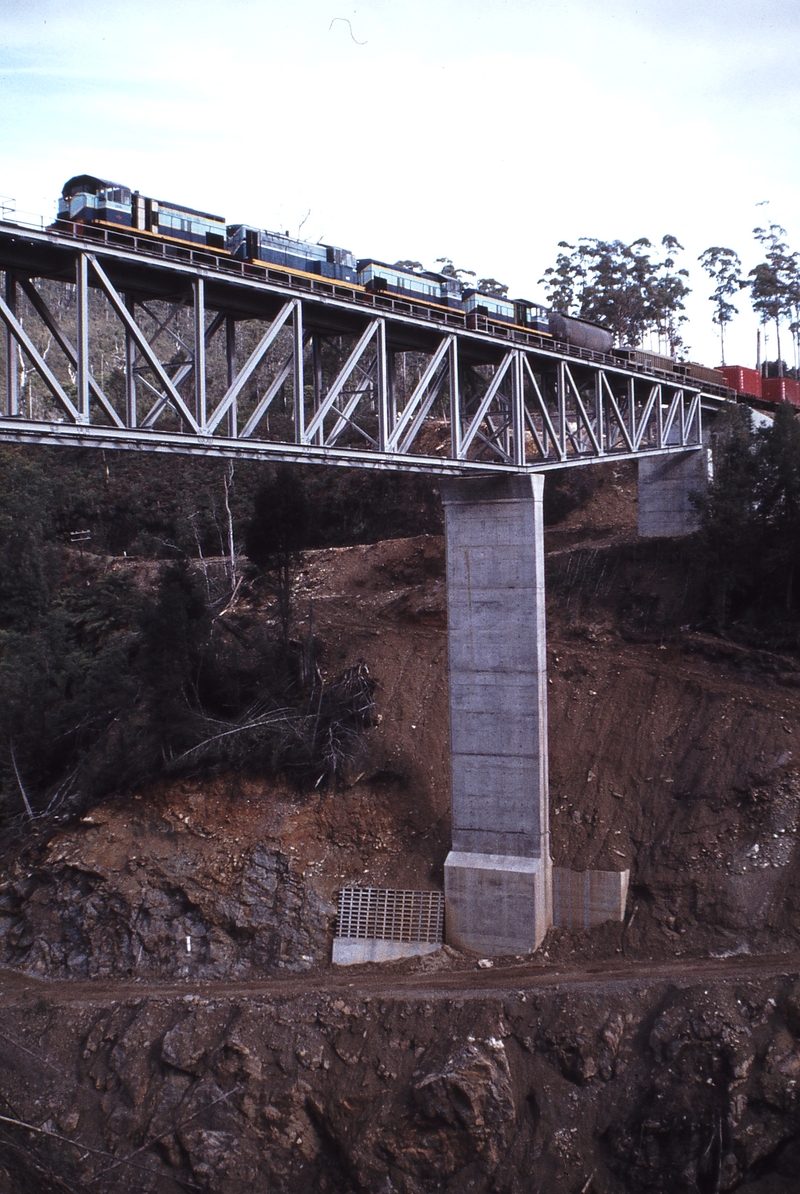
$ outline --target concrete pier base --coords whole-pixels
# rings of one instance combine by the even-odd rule
[[[640,537],[668,537],[690,534],[697,528],[698,518],[691,501],[691,494],[706,492],[711,472],[711,450],[705,448],[678,455],[650,458],[644,457],[638,460],[638,532]]]
[[[445,877],[447,941],[456,948],[492,956],[533,952],[539,947],[552,921],[551,883],[549,859],[471,853],[451,851],[445,862]]]
[[[442,481],[446,536],[452,789],[452,850],[445,863],[446,938],[456,947],[488,956],[535,951],[552,921],[551,870],[549,848],[544,564],[542,506],[543,476]]]

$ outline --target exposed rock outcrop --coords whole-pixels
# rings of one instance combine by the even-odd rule
[[[83,827],[58,835],[36,865],[0,885],[0,947],[3,961],[47,977],[90,977],[117,976],[241,978],[284,970],[299,970],[327,963],[334,910],[309,887],[286,853],[275,845],[250,845],[231,855],[226,841],[200,843],[182,826],[165,834],[148,811],[128,808],[97,815],[97,828],[88,834]],[[134,857],[122,858],[132,844],[136,850]],[[123,850],[113,849],[117,835]]]
[[[546,987],[521,974],[512,988],[476,981],[474,970],[437,989],[421,974],[392,995],[371,992],[369,975],[334,991],[299,992],[297,980],[270,993],[135,994],[131,987],[111,998],[86,982],[79,993],[41,982],[5,989],[0,1062],[0,1096],[15,1118],[51,1133],[45,1140],[0,1122],[0,1139],[24,1150],[36,1143],[43,1192],[47,1169],[104,1194],[175,1194],[186,1187],[217,1194],[264,1189],[277,1194],[572,1194],[584,1188],[604,1194],[709,1194],[736,1190],[756,1194],[794,1194],[800,1147],[800,980],[762,972],[736,980],[690,975],[667,982],[639,977],[574,980]],[[18,1194],[16,1151],[6,1146],[0,1157],[8,1172],[3,1189]]]

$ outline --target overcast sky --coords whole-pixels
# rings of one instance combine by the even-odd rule
[[[585,235],[627,240],[673,233],[683,244],[694,291],[686,337],[694,358],[717,364],[719,347],[697,255],[710,244],[731,245],[750,268],[758,259],[750,230],[770,217],[786,227],[791,244],[800,246],[800,5],[789,0],[245,0],[136,0],[0,0],[0,193],[16,198],[18,207],[52,217],[56,197],[67,177],[85,171],[240,221],[329,241],[380,259],[451,257],[457,265],[507,281],[513,294],[544,300],[538,278],[555,257],[557,241]],[[745,297],[729,338],[728,360],[754,363],[756,323]]]

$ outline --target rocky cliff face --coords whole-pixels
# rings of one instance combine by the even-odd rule
[[[160,993],[90,984],[71,990],[42,984],[4,989],[2,1070],[4,1190],[23,1191],[34,1155],[40,1168],[37,1190],[175,1191],[373,1194],[596,1192],[600,1194],[666,1194],[740,1190],[755,1194],[794,1192],[800,1122],[800,982],[761,970],[735,977],[676,972],[669,981],[649,974],[531,980],[531,973],[418,973],[412,978],[371,976],[301,992],[293,984],[260,992],[255,986],[235,993],[208,986]],[[40,1135],[8,1123],[9,1118],[39,1127]]]
[[[135,855],[115,859],[108,848],[120,810],[97,820],[97,831],[61,834],[26,874],[22,869],[2,887],[0,929],[4,959],[33,973],[55,977],[151,976],[166,977],[244,977],[287,969],[296,970],[327,964],[334,909],[323,902],[294,869],[288,855],[274,845],[256,844],[232,856],[221,842],[212,851],[193,849],[192,838],[183,833],[176,843],[163,830],[135,817],[121,821],[124,846],[135,845]]]

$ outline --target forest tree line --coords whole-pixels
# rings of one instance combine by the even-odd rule
[[[541,279],[554,310],[591,320],[612,331],[618,344],[638,346],[648,334],[654,334],[671,355],[680,355],[685,347],[681,330],[687,321],[684,301],[690,293],[688,269],[677,264],[683,247],[675,236],[666,234],[657,248],[644,236],[630,243],[583,236],[574,244],[559,242],[555,265],[547,268]],[[721,362],[725,365],[725,331],[739,310],[734,299],[746,294],[761,325],[774,326],[776,346],[775,374],[796,376],[800,357],[800,252],[790,249],[785,230],[775,222],[752,230],[764,258],[745,274],[739,254],[732,248],[715,245],[704,250],[697,259],[712,283],[713,321],[719,330]],[[794,349],[794,364],[789,370],[782,359],[781,328],[788,330]]]

